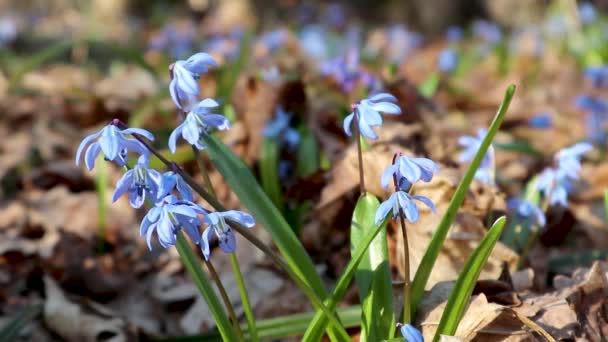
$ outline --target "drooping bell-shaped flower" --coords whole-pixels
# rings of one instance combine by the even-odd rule
[[[373,126],[382,126],[383,120],[381,113],[397,115],[402,113],[398,105],[394,103],[398,101],[393,95],[386,93],[381,93],[362,100],[357,104],[353,105],[353,112],[345,118],[343,126],[345,132],[348,136],[352,136],[351,127],[355,116],[359,131],[362,135],[375,141],[378,137],[372,129]]]
[[[203,134],[208,134],[211,128],[222,130],[226,130],[230,128],[230,122],[225,116],[213,113],[211,112],[220,105],[215,100],[207,98],[201,101],[191,109],[183,123],[176,127],[169,137],[168,146],[173,154],[176,150],[177,139],[180,135],[190,144],[201,150],[206,149],[201,140]]]
[[[153,169],[148,169],[148,160],[145,156],[141,156],[133,169],[127,171],[118,181],[111,200],[114,202],[126,192],[128,192],[129,202],[133,208],[139,208],[144,204],[146,197],[150,198],[153,202],[157,200],[161,176],[159,172]]]
[[[186,60],[179,60],[172,64],[170,68],[172,75],[172,79],[169,85],[170,94],[177,107],[183,110],[188,108],[192,102],[194,102],[199,92],[198,80],[201,74],[207,72],[209,67],[213,67],[217,65],[214,59],[210,55],[200,52],[193,55]]]
[[[214,234],[218,239],[220,248],[226,253],[233,253],[236,248],[236,237],[228,222],[235,223],[247,228],[251,228],[256,225],[253,217],[245,212],[230,210],[231,211],[208,213],[205,218],[205,222],[208,226],[202,234],[201,241],[201,250],[206,260],[208,260],[211,254],[210,245],[211,240]]]

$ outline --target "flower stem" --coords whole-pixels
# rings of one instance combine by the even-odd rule
[[[360,191],[361,195],[365,194],[366,190],[364,176],[363,162],[362,155],[362,145],[361,141],[362,137],[358,125],[358,119],[356,113],[355,113],[353,121],[354,133],[355,138],[357,142],[358,160],[359,173],[360,183]]]
[[[526,244],[519,257],[517,265],[516,270],[521,270],[524,265],[528,255],[538,235],[540,228],[536,223],[530,229],[530,233],[527,239]],[[547,213],[550,205],[550,197],[553,191],[549,191],[549,196],[544,197],[541,209],[543,213]]]
[[[217,197],[213,186],[207,169],[200,152],[195,146],[191,146],[194,154],[201,173],[202,173],[204,180],[206,186],[208,191],[213,197]]]
[[[403,294],[404,298],[404,304],[402,314],[402,321],[404,324],[411,323],[411,298],[410,294],[411,282],[410,275],[409,252],[409,246],[406,227],[404,216],[402,211],[399,216],[403,239],[404,257],[404,290]]]
[[[229,256],[230,260],[234,273],[236,281],[240,294],[243,307],[247,321],[248,325],[248,330],[250,337],[251,342],[258,342],[258,334],[254,315],[250,303],[248,294],[241,271],[235,253],[230,253]]]
[[[221,281],[217,272],[211,262],[205,259],[205,264],[207,268],[219,291],[230,318],[233,324],[233,326],[238,335],[240,340],[244,342],[244,337],[237,317],[233,307],[227,294],[226,290]]]

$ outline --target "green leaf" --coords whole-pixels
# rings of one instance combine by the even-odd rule
[[[0,329],[0,342],[9,342],[17,340],[19,333],[27,323],[31,321],[35,318],[41,313],[42,309],[42,305],[34,305],[23,309],[9,322]]]
[[[518,140],[520,141],[515,141],[507,143],[495,143],[494,146],[498,149],[526,154],[530,155],[536,158],[541,158],[545,155],[536,149],[532,146],[526,141]]]
[[[303,124],[299,131],[300,133],[300,144],[298,145],[297,158],[297,172],[300,177],[305,177],[310,175],[317,171],[320,167],[320,161],[319,150],[316,139],[312,131]]]
[[[226,341],[237,341],[239,340],[211,284],[205,273],[201,269],[199,261],[189,245],[182,232],[178,232],[176,246],[182,261],[186,269],[192,278],[208,306],[223,340]]]
[[[95,180],[95,184],[97,195],[98,217],[98,254],[103,254],[105,249],[107,218],[107,198],[108,176],[107,163],[103,159],[104,157],[100,155],[97,159]]]
[[[268,340],[281,339],[302,334],[308,326],[310,321],[316,312],[307,312],[257,321],[258,335],[260,339]],[[361,310],[360,306],[353,306],[342,309],[338,309],[337,313],[340,319],[348,329],[356,327],[360,324]],[[160,342],[216,342],[221,338],[220,334],[216,332],[201,335],[160,339],[154,340]],[[249,335],[248,326],[243,323],[242,328],[246,339],[249,339]]]
[[[608,259],[608,250],[603,250],[596,249],[564,255],[550,257],[547,263],[547,268],[550,273],[565,274],[571,273],[575,269],[579,267],[589,267],[594,261]]]
[[[280,179],[278,173],[279,147],[275,139],[263,138],[261,146],[261,150],[259,162],[259,168],[262,187],[275,206],[282,212],[283,202],[281,191]]]
[[[517,251],[520,247],[525,245],[530,235],[532,226],[528,225],[523,225],[513,221],[512,223],[508,224],[503,235],[503,243],[513,250]],[[537,206],[539,205],[541,197],[540,192],[536,187],[538,176],[535,176],[526,184],[523,197],[524,199]]]
[[[436,92],[439,86],[440,81],[440,77],[439,73],[436,72],[431,74],[428,78],[424,80],[422,84],[419,85],[418,89],[423,96],[427,97],[433,97],[433,96]]]
[[[501,124],[504,118],[512,98],[515,91],[515,85],[510,85],[507,89],[503,100],[489,128],[486,136],[480,146],[479,150],[472,161],[468,169],[456,190],[450,202],[446,211],[434,233],[427,249],[420,263],[412,283],[411,293],[412,301],[412,317],[415,317],[416,307],[422,298],[426,284],[429,278],[434,265],[442,247],[450,227],[454,220],[477,170]]]
[[[325,302],[327,308],[332,311],[335,310],[337,303],[343,298],[347,291],[351,281],[354,276],[359,264],[363,259],[372,241],[380,232],[385,231],[388,220],[388,218],[372,231],[368,232],[360,242],[356,249],[356,251],[351,253],[351,260],[347,265],[342,275],[339,279],[330,297]],[[328,322],[326,316],[321,312],[317,312],[317,313],[311,322],[302,339],[302,341],[318,341],[323,335]]]
[[[322,300],[327,297],[327,291],[310,258],[295,234],[284,218],[259,185],[246,164],[235,155],[221,142],[215,137],[207,135],[203,138],[212,162],[241,202],[264,228],[268,231],[290,268],[306,287],[299,286],[308,295],[308,288],[315,292],[309,295],[314,295]],[[343,329],[339,326],[332,325],[331,336],[344,335]]]
[[[395,323],[392,284],[388,255],[387,237],[386,230],[383,229],[371,242],[363,258],[359,264],[355,277],[361,302],[363,307],[361,332],[360,341],[377,341],[390,337]],[[373,231],[375,227],[374,221],[375,213],[380,204],[377,198],[370,194],[364,194],[359,199],[354,209],[350,232],[351,255],[355,256],[357,251],[366,235]]]
[[[486,262],[501,234],[507,218],[503,216],[496,220],[484,238],[470,256],[462,270],[451,292],[447,303],[441,318],[435,335],[433,341],[439,341],[440,335],[454,335],[468,305],[472,293],[478,278]]]

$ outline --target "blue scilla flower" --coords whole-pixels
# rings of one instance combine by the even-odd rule
[[[510,198],[507,202],[507,206],[515,215],[515,219],[518,223],[525,224],[537,225],[541,227],[545,226],[546,222],[545,216],[541,209],[536,205],[531,202],[521,198],[513,197],[515,198]]]
[[[301,48],[303,49],[305,53],[316,60],[322,61],[327,59],[329,54],[328,44],[326,40],[327,33],[324,27],[319,25],[307,25],[300,31],[299,38]]]
[[[286,43],[289,36],[288,30],[284,29],[278,29],[273,31],[267,32],[261,35],[258,39],[258,43],[259,43],[268,49],[268,51],[272,53],[277,51],[279,49]]]
[[[459,26],[450,26],[446,31],[445,36],[446,40],[450,43],[455,43],[461,41],[464,35],[464,30]]]
[[[111,200],[114,202],[126,192],[128,192],[129,202],[133,208],[140,208],[145,202],[146,195],[155,202],[158,196],[158,191],[160,183],[161,177],[160,173],[153,169],[148,169],[148,160],[146,156],[141,156],[133,169],[127,171],[118,181]]]
[[[147,244],[150,250],[152,249],[151,238],[154,232],[156,232],[160,245],[165,248],[176,244],[176,235],[179,230],[183,229],[192,241],[197,244],[200,243],[200,235],[198,229],[202,222],[198,215],[207,215],[206,211],[196,204],[190,201],[185,200],[181,200],[170,194],[158,202],[155,207],[150,209],[143,219],[140,228],[140,236],[146,236]]]
[[[402,179],[404,179],[408,182],[405,184],[412,184],[420,180],[427,182],[431,180],[434,174],[439,172],[439,168],[435,162],[430,159],[426,158],[411,157],[405,156],[399,156],[392,165],[385,169],[381,177],[381,184],[384,189],[387,189],[390,182],[394,175],[396,176],[398,184],[402,184]],[[402,190],[408,190],[409,187],[406,187]]]
[[[408,30],[404,25],[398,24],[390,26],[386,31],[386,39],[387,43],[386,48],[386,54],[388,59],[393,63],[400,64],[424,43],[424,38],[422,34]]]
[[[186,60],[179,60],[172,64],[170,68],[172,75],[172,79],[169,86],[170,94],[177,107],[181,109],[186,109],[196,97],[199,91],[198,80],[201,74],[207,72],[209,67],[217,65],[214,59],[206,53],[200,52],[193,55]]]
[[[502,32],[500,28],[495,24],[485,20],[477,20],[473,25],[473,34],[479,38],[480,38],[486,42],[491,44],[495,44],[499,42],[502,38]]]
[[[561,173],[570,178],[574,180],[578,179],[581,167],[580,161],[583,155],[592,150],[593,148],[591,144],[584,142],[575,144],[571,147],[565,148],[556,153],[555,160],[557,161],[558,169]]]
[[[464,163],[472,160],[481,146],[481,145],[487,134],[486,130],[480,127],[477,132],[477,136],[463,136],[459,138],[458,143],[465,148],[461,153],[458,158],[459,162]],[[491,156],[487,152],[481,164],[489,164]]]
[[[247,228],[251,228],[256,225],[253,217],[245,212],[230,210],[231,211],[209,213],[205,217],[205,222],[208,226],[202,234],[201,241],[201,250],[206,260],[209,260],[210,254],[211,254],[210,245],[211,240],[214,234],[218,239],[220,248],[226,253],[233,253],[236,248],[236,237],[231,227],[226,221],[233,223],[235,223]]]
[[[149,49],[160,51],[167,51],[171,57],[176,59],[184,56],[192,50],[195,31],[194,25],[190,21],[185,25],[177,25],[173,23],[165,25],[157,35],[152,38],[148,45]]]
[[[592,111],[586,113],[585,124],[586,124],[587,138],[592,142],[599,145],[605,144],[608,137],[606,130],[606,123],[608,120],[608,113],[598,112]]]
[[[145,146],[140,142],[133,138],[129,138],[128,135],[133,134],[137,134],[145,137],[150,140],[154,140],[154,136],[149,131],[138,128],[130,128],[122,130],[115,125],[109,124],[99,131],[84,138],[77,149],[75,164],[79,165],[83,150],[88,146],[85,155],[85,165],[89,171],[93,169],[96,158],[102,151],[106,160],[112,161],[121,166],[125,165],[128,151],[132,151],[144,156],[149,156],[149,152]]]
[[[584,74],[587,79],[590,80],[594,87],[599,88],[604,88],[608,87],[608,66],[598,66],[596,67],[590,67],[585,70]]]
[[[539,175],[536,185],[537,190],[541,192],[544,196],[549,198],[549,204],[554,205],[558,204],[564,207],[567,207],[568,194],[572,186],[570,179],[559,169],[547,168]]]
[[[211,128],[222,130],[226,130],[230,128],[230,122],[224,115],[215,114],[210,112],[219,106],[219,105],[214,99],[204,99],[194,106],[187,115],[183,123],[176,127],[169,137],[168,146],[172,153],[175,153],[177,138],[181,135],[190,144],[202,151],[205,147],[201,141],[201,136],[208,133]]]
[[[379,206],[375,214],[375,224],[378,225],[385,219],[392,210],[393,218],[401,216],[407,219],[411,222],[416,222],[419,216],[418,208],[414,200],[420,201],[430,208],[433,213],[436,213],[435,206],[429,198],[422,196],[412,195],[404,191],[399,190],[395,192],[385,201]]]
[[[594,22],[596,20],[597,16],[597,12],[594,5],[592,3],[588,2],[584,2],[579,5],[578,10],[579,17],[582,23],[585,24],[590,24]]]
[[[576,98],[575,102],[575,106],[581,109],[588,111],[602,113],[608,113],[608,101],[603,100],[592,96],[585,95],[581,95]]]
[[[291,114],[285,112],[281,106],[278,106],[275,112],[274,118],[268,122],[263,131],[263,135],[268,138],[271,138],[286,144],[290,148],[296,148],[300,140],[300,135],[297,129],[295,129],[289,126],[291,118]]]
[[[386,93],[381,93],[362,100],[357,104],[353,105],[353,112],[345,118],[343,125],[344,131],[348,136],[352,136],[351,128],[352,122],[356,115],[359,132],[364,136],[370,139],[376,140],[378,137],[371,127],[382,125],[383,119],[380,112],[387,114],[392,114],[396,115],[401,114],[401,110],[398,105],[392,102],[397,102],[397,99],[393,95]]]
[[[193,201],[193,192],[191,188],[184,180],[179,174],[172,171],[169,171],[162,174],[158,191],[158,199],[164,198],[166,196],[171,194],[174,189],[176,189],[183,199],[189,201]]]
[[[424,342],[424,339],[421,332],[410,324],[405,324],[397,323],[397,327],[400,331],[406,342]]]
[[[533,128],[540,129],[546,129],[551,128],[553,124],[553,120],[551,114],[547,113],[540,113],[533,115],[528,121],[528,125]]]
[[[447,72],[451,72],[455,70],[458,65],[458,55],[455,50],[449,48],[444,50],[439,54],[438,63],[438,67],[440,71]]]

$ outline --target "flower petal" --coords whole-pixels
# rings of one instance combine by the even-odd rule
[[[349,114],[344,120],[343,124],[343,128],[345,132],[348,136],[352,136],[351,125],[352,127],[352,122],[354,117],[354,113]]]
[[[129,170],[117,181],[116,188],[113,194],[112,198],[112,202],[116,202],[118,198],[124,194],[129,188],[132,185],[133,181],[133,175],[134,171],[133,170]]]
[[[101,150],[100,145],[96,142],[92,144],[88,147],[88,148],[85,155],[85,164],[86,168],[90,171],[94,168],[95,162],[95,161]]]
[[[168,140],[168,146],[171,152],[174,153],[176,152],[176,141],[179,135],[181,135],[183,128],[185,123],[182,123],[173,130]]]
[[[101,134],[101,132],[97,132],[97,133],[92,134],[84,138],[77,149],[75,162],[77,166],[78,166],[80,162],[81,154],[85,147],[95,139]]]
[[[144,137],[151,141],[154,141],[154,135],[150,132],[144,129],[138,128],[129,128],[124,130],[120,133],[125,134],[136,134]]]
[[[393,196],[396,194],[392,194],[386,201],[382,202],[376,211],[374,221],[376,225],[378,225],[383,221],[384,221],[387,216],[392,209],[393,207],[394,202],[396,198]]]
[[[386,168],[381,177],[381,184],[384,189],[387,189],[389,184],[393,178],[394,173],[399,169],[399,165],[397,164],[393,164]]]
[[[237,223],[245,227],[250,228],[254,227],[255,225],[255,219],[250,214],[240,211],[232,210],[231,210],[220,213],[220,215],[229,220]]]

